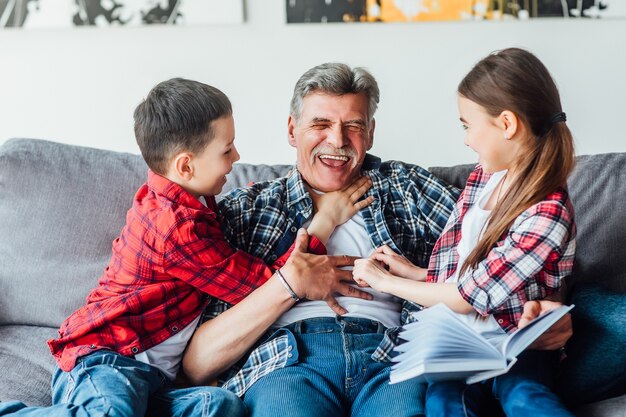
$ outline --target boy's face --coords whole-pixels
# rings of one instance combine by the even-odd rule
[[[235,133],[233,116],[226,116],[219,119],[214,120],[211,124],[214,136],[205,149],[200,153],[193,156],[191,163],[193,166],[193,178],[188,183],[189,191],[197,196],[213,196],[220,193],[226,181],[226,176],[232,169],[233,163],[239,160],[240,157],[235,147],[234,142]]]

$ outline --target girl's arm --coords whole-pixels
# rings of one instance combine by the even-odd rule
[[[418,281],[397,276],[381,267],[379,262],[371,258],[356,260],[353,272],[354,279],[361,285],[367,285],[378,291],[394,295],[403,299],[411,301],[427,307],[433,306],[438,303],[444,303],[455,312],[462,313],[469,313],[474,311],[473,307],[468,302],[464,300],[457,288],[456,283],[430,283]]]

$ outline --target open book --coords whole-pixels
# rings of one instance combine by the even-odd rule
[[[412,378],[418,378],[416,382],[431,382],[445,380],[464,380],[469,384],[491,378],[508,372],[515,363],[518,355],[543,333],[575,306],[562,306],[539,316],[525,327],[509,334],[499,346],[494,346],[475,330],[461,320],[445,304],[438,304],[415,314],[416,322],[405,325],[399,336],[408,342],[399,345],[394,349],[401,353],[393,359],[397,363],[393,365],[390,375],[390,383],[396,383]]]

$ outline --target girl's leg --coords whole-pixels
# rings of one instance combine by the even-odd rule
[[[518,358],[518,362],[508,373],[495,378],[492,387],[494,396],[498,399],[507,416],[514,416],[519,417],[530,416],[537,417],[541,416],[554,417],[574,417],[552,390],[554,378],[556,373],[557,357],[557,352],[529,350],[522,353]]]
[[[426,392],[425,407],[427,417],[477,417],[478,402],[483,398],[478,391],[479,387],[475,385],[469,386],[461,381],[443,381],[429,384]]]

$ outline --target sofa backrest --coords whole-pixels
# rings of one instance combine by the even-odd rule
[[[119,235],[136,191],[147,179],[147,166],[139,155],[75,146],[34,139],[11,139],[0,146],[0,324],[23,324],[56,327],[77,308],[85,303],[85,297],[96,284],[110,258],[112,241]],[[247,184],[253,179],[259,180],[277,177],[287,172],[290,166],[284,165],[275,166],[236,164],[223,191]]]
[[[72,312],[84,303],[86,295],[95,286],[110,257],[111,244],[123,227],[126,213],[139,186],[145,181],[147,168],[140,155],[120,153],[32,139],[11,139],[0,147],[0,324],[23,324],[56,327]],[[570,181],[570,190],[575,207],[578,226],[578,249],[576,257],[575,277],[576,281],[601,281],[616,290],[626,292],[626,257],[622,246],[626,241],[626,154],[607,154],[581,157]],[[236,164],[223,191],[286,174],[292,166]],[[462,187],[473,166],[461,165],[456,167],[430,168],[434,173],[447,181]]]
[[[575,285],[579,283],[598,282],[615,291],[626,293],[626,153],[609,153],[594,155],[585,155],[577,157],[576,166],[568,180],[568,187],[575,210],[575,216],[577,227],[577,245],[574,270],[571,283]],[[452,167],[431,167],[429,170],[445,181],[462,189],[474,165],[460,165]]]

